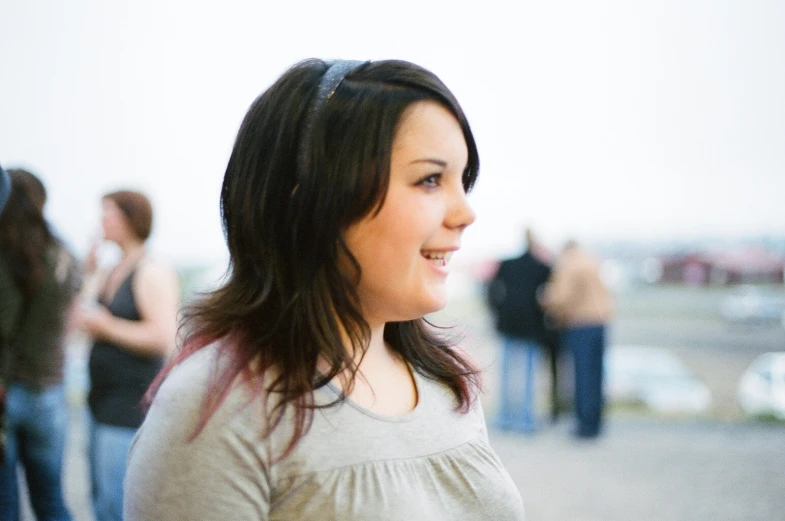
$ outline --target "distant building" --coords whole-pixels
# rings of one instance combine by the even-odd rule
[[[749,249],[730,251],[716,255],[712,260],[710,279],[712,283],[723,284],[770,283],[780,283],[784,282],[785,260],[785,255],[775,253],[759,248],[747,248]]]
[[[704,254],[691,253],[689,254],[668,256],[660,259],[661,263],[661,274],[658,283],[684,283],[692,285],[703,285],[708,283],[711,269],[711,261]]]
[[[785,255],[771,252],[761,248],[746,248],[717,253],[692,253],[664,256],[659,259],[661,264],[661,274],[656,283],[677,283],[693,285],[725,285],[759,283],[783,283],[785,279]]]

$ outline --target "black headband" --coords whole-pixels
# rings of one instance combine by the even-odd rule
[[[329,100],[348,73],[365,63],[364,61],[350,60],[336,60],[329,63],[329,67],[320,81],[317,91],[310,105],[306,116],[299,148],[298,158],[300,172],[304,169],[308,163],[312,139],[313,130],[318,114]]]

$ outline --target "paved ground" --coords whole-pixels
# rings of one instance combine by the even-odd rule
[[[606,436],[596,442],[578,443],[569,438],[566,427],[560,426],[530,438],[505,434],[494,434],[491,441],[523,495],[529,521],[785,521],[785,430],[781,425],[710,423],[693,422],[665,423],[642,418],[611,420]]]

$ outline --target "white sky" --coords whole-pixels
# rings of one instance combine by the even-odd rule
[[[202,264],[224,255],[217,200],[225,165],[240,121],[252,100],[292,63],[307,57],[370,59],[403,58],[431,68],[454,91],[469,117],[481,151],[481,177],[472,199],[479,219],[466,233],[462,258],[494,256],[517,247],[521,225],[532,224],[552,243],[568,236],[589,240],[638,237],[648,239],[696,237],[705,234],[785,233],[785,2],[757,0],[507,2],[494,0],[468,3],[429,0],[376,2],[347,0],[286,2],[235,1],[200,3],[183,0],[72,1],[0,0],[0,162],[5,166],[28,166],[43,178],[50,192],[49,216],[64,237],[83,253],[98,227],[100,194],[122,187],[140,188],[152,195],[157,219],[152,246],[160,256],[178,262]]]

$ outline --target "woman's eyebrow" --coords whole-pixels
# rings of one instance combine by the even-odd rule
[[[410,164],[423,163],[428,163],[436,165],[441,167],[446,168],[448,164],[446,161],[440,159],[434,158],[423,158],[421,159],[417,159],[410,162]]]

